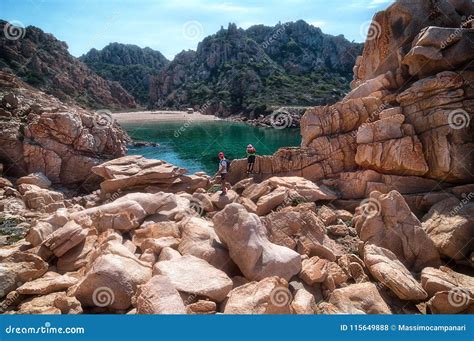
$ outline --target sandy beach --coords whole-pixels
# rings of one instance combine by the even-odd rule
[[[121,112],[112,114],[113,118],[117,120],[118,123],[122,123],[147,122],[173,122],[196,121],[212,121],[219,120],[219,118],[215,116],[209,115],[202,115],[201,113],[197,112],[190,114],[184,111],[143,111],[139,112]]]

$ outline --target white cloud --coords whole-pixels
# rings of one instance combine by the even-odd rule
[[[313,25],[313,26],[321,28],[325,26],[326,24],[326,22],[324,21],[318,20],[316,21],[312,21],[308,23],[312,25]]]
[[[388,4],[394,2],[393,0],[371,0],[371,2],[366,6],[369,8],[376,8],[382,5]]]
[[[208,10],[212,10],[220,12],[230,12],[235,13],[237,12],[242,13],[246,13],[251,12],[255,10],[255,8],[250,7],[246,7],[232,4],[232,3],[225,2],[225,3],[214,4],[205,6]]]

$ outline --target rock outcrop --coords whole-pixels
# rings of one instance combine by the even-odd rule
[[[440,265],[440,259],[439,254],[433,242],[423,229],[420,222],[411,211],[400,193],[393,191],[387,194],[382,194],[374,190],[366,202],[357,209],[354,218],[355,226],[361,240],[369,244],[373,244],[380,247],[387,249],[394,253],[399,260],[410,270],[417,272],[428,266],[436,266]]]
[[[152,76],[160,72],[169,62],[160,52],[155,51],[148,47],[142,48],[135,45],[115,43],[110,43],[102,49],[98,50],[94,48],[84,55],[78,58],[83,62],[100,76],[106,80],[119,82],[118,83],[133,96],[136,101],[144,105],[148,104],[149,94],[149,84]]]
[[[6,166],[10,175],[25,176],[39,171],[55,184],[72,185],[84,185],[97,182],[99,178],[90,173],[91,168],[111,158],[123,156],[126,150],[127,135],[112,119],[108,112],[90,112],[73,105],[66,105],[55,98],[33,89],[10,74],[0,71],[0,112],[4,113],[0,117],[0,159]]]
[[[191,193],[198,188],[206,188],[209,182],[209,177],[204,175],[186,175],[186,170],[182,168],[172,165],[164,161],[151,159],[147,159],[142,156],[126,156],[102,164],[94,167],[91,171],[105,179],[101,184],[102,193],[109,194],[127,191],[144,189],[150,192],[157,192],[161,191],[170,192],[187,191]]]
[[[474,157],[471,151],[474,146],[474,129],[472,124],[474,91],[472,85],[474,75],[472,37],[474,33],[469,20],[474,12],[473,4],[467,0],[455,1],[419,2],[400,0],[374,16],[363,52],[356,62],[351,92],[341,101],[332,105],[316,107],[307,110],[301,120],[302,145],[298,148],[282,148],[271,156],[258,156],[254,170],[256,179],[262,180],[272,176],[301,176],[314,181],[334,178],[342,197],[363,199],[374,189],[387,193],[394,189],[404,194],[426,192],[431,192],[439,182],[464,184],[473,182]],[[360,171],[370,171],[373,184],[367,184],[378,188],[356,193],[351,189],[364,184],[345,183],[347,179],[364,178]],[[234,160],[229,177],[231,182],[238,182],[245,173],[245,160]],[[418,191],[404,184],[419,182]],[[434,180],[431,188],[428,180]]]
[[[273,276],[277,276],[287,280],[300,271],[301,267],[301,262],[300,255],[294,251],[285,247],[271,243],[266,237],[264,228],[257,215],[250,213],[240,204],[230,204],[223,210],[215,215],[213,219],[215,230],[221,241],[229,250],[229,255],[241,270],[245,277],[251,280],[260,280],[266,277]]]

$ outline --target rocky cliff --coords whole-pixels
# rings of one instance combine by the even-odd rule
[[[151,76],[156,76],[169,62],[161,53],[150,48],[141,48],[135,45],[115,43],[111,43],[101,50],[93,49],[79,58],[83,62],[100,76],[105,79],[112,81],[116,81],[121,84],[123,88],[133,96],[140,104],[145,105],[149,103],[149,84]]]
[[[151,83],[150,106],[156,108],[177,108],[194,107],[204,112],[226,116],[232,114],[243,113],[251,117],[269,113],[272,106],[291,105],[312,105],[333,102],[341,98],[349,89],[348,80],[357,55],[361,52],[362,45],[349,42],[342,36],[336,37],[324,34],[318,29],[301,20],[269,27],[260,25],[244,30],[233,24],[206,38],[198,46],[197,51],[182,51]]]
[[[132,108],[136,106],[134,99],[119,83],[103,79],[91,70],[83,63],[69,54],[67,44],[44,32],[38,28],[30,26],[25,29],[21,28],[17,30],[7,22],[0,20],[0,31],[5,32],[20,33],[16,35],[0,34],[0,69],[13,73],[27,83],[67,103],[77,103],[83,106],[101,109],[109,109]]]
[[[345,198],[365,198],[374,188],[386,192],[394,188],[404,193],[429,192],[441,183],[469,184],[474,182],[474,128],[471,121],[474,111],[474,65],[474,31],[472,24],[474,5],[468,1],[407,1],[399,0],[384,11],[378,13],[374,16],[370,32],[361,56],[357,58],[351,92],[341,101],[332,105],[315,107],[306,111],[301,121],[302,144],[300,148],[282,148],[272,156],[259,157],[256,166],[256,178],[265,178],[274,175],[299,175],[312,180],[333,179],[332,184],[338,187]],[[232,167],[231,181],[237,181],[242,177],[245,161],[236,160]]]
[[[0,71],[0,160],[5,166],[4,171],[9,175],[20,176],[35,172],[43,172],[53,183],[69,186],[73,185],[79,190],[91,183],[97,183],[97,177],[90,173],[91,168],[109,159],[122,156],[126,153],[127,134],[114,122],[108,111],[89,112],[75,105],[67,105],[52,96],[39,91],[31,87],[12,74]]]

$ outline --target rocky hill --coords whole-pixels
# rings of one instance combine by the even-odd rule
[[[271,27],[260,25],[244,30],[233,24],[206,38],[198,46],[197,51],[182,51],[152,82],[150,96],[150,105],[154,108],[174,108],[195,107],[206,113],[213,113],[223,116],[241,113],[253,116],[270,112],[269,107],[277,105],[312,105],[333,102],[341,98],[349,89],[349,82],[356,56],[362,51],[362,45],[349,42],[342,36],[336,37],[324,34],[320,30],[300,20]]]
[[[169,62],[162,54],[147,47],[143,48],[134,45],[115,43],[111,43],[101,50],[93,49],[79,58],[82,61],[100,76],[106,79],[119,82],[135,99],[139,103],[145,105],[149,103],[149,87],[150,77],[158,74]]]
[[[0,35],[0,69],[8,71],[13,73],[29,84],[68,103],[77,103],[84,106],[94,108],[134,108],[136,105],[133,97],[125,91],[119,83],[103,79],[91,70],[83,63],[69,54],[67,44],[33,26],[29,26],[25,29],[18,30],[19,36]],[[0,32],[6,32],[13,29],[7,26],[7,22],[0,20]]]
[[[72,186],[80,190],[86,187],[90,183],[97,183],[97,178],[89,173],[92,167],[108,159],[123,156],[126,152],[127,135],[113,120],[109,112],[103,110],[96,112],[87,111],[75,105],[69,105],[26,84],[10,73],[0,71],[0,162],[5,166],[4,171],[11,176],[20,176],[35,172],[40,172],[47,176],[52,183],[68,186]]]

